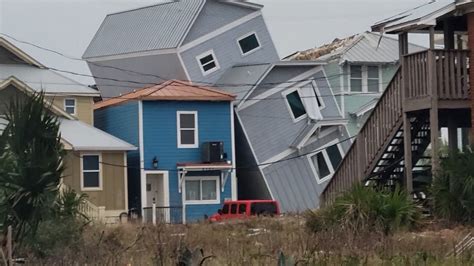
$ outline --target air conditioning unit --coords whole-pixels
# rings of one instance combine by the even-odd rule
[[[224,161],[224,143],[219,141],[215,141],[213,142],[205,142],[203,143],[201,148],[202,156],[202,161],[205,163],[220,162]]]

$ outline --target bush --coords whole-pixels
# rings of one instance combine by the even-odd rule
[[[437,217],[456,222],[472,222],[474,219],[474,153],[470,150],[463,153],[452,154],[441,162],[441,169],[438,175],[433,180],[431,193],[433,198],[433,205],[434,213]]]
[[[324,230],[348,230],[352,232],[364,232],[368,230],[380,230],[387,234],[405,228],[410,228],[416,225],[420,221],[421,215],[421,211],[410,198],[406,192],[397,187],[394,191],[382,190],[378,190],[360,185],[355,185],[352,189],[340,197],[336,199],[332,205],[314,212],[307,214],[307,225],[310,230],[317,232]]]

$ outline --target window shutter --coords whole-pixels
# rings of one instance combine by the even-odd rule
[[[317,95],[316,94],[312,84],[311,83],[300,89],[301,97],[307,113],[310,119],[315,120],[321,120],[322,118],[321,112],[318,103]]]

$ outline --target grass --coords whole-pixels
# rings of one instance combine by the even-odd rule
[[[344,233],[330,232],[310,233],[305,226],[305,219],[301,216],[293,216],[278,218],[257,218],[244,221],[213,224],[206,223],[187,225],[174,225],[144,226],[131,224],[116,226],[89,226],[84,231],[82,237],[77,239],[76,243],[61,248],[43,259],[28,257],[30,264],[61,265],[83,265],[87,264],[98,265],[176,265],[185,248],[191,250],[202,249],[205,256],[212,256],[202,265],[277,265],[280,252],[294,261],[299,261],[298,265],[472,265],[474,262],[469,251],[461,258],[446,258],[446,254],[464,237],[471,228],[460,227],[452,229],[427,228],[419,232],[407,232],[390,235],[369,232],[357,235]]]

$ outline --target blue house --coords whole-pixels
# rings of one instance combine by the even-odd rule
[[[128,153],[129,194],[130,206],[141,209],[145,220],[151,220],[151,207],[154,202],[158,209],[158,218],[165,222],[198,221],[218,211],[224,199],[237,199],[234,151],[234,127],[232,101],[236,98],[231,94],[214,89],[193,85],[181,81],[171,80],[156,86],[144,88],[119,97],[97,103],[95,107],[95,126],[135,145],[140,149]]]

